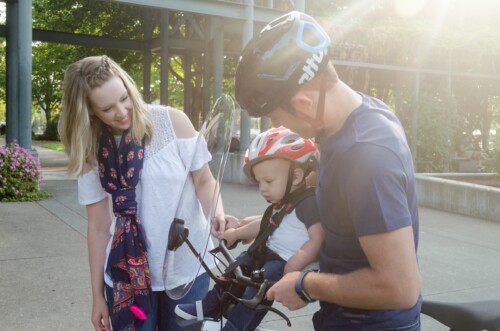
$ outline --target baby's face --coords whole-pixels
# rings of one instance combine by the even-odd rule
[[[280,201],[284,196],[287,184],[290,161],[279,158],[273,158],[258,163],[252,168],[255,179],[259,185],[259,190],[262,196],[269,202],[275,203]]]

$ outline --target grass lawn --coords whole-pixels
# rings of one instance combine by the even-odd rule
[[[47,144],[42,144],[41,147],[53,150],[59,151],[63,151],[64,147],[63,147],[62,143],[45,143]]]

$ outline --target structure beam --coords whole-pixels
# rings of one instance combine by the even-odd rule
[[[242,2],[234,2],[215,0],[144,0],[140,1],[134,0],[114,0],[114,2],[124,3],[132,5],[139,5],[172,10],[173,11],[179,11],[195,13],[234,19],[245,20],[246,18],[246,5]],[[280,15],[284,13],[284,11],[278,9],[255,6],[254,10],[255,14],[254,18],[256,22],[266,23],[271,21]]]

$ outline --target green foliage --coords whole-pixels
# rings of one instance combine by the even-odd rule
[[[42,175],[40,165],[37,159],[32,155],[30,151],[14,143],[9,145],[0,147],[0,201],[4,202],[21,201],[32,201],[39,200],[50,197],[52,193],[40,191],[40,183],[42,179]]]
[[[320,0],[307,2],[306,10],[320,21],[330,35],[333,42],[333,59],[337,60],[401,66],[405,67],[437,70],[441,73],[422,73],[420,77],[420,96],[417,104],[414,100],[416,75],[412,73],[336,65],[340,78],[355,89],[379,97],[394,107],[404,126],[410,142],[416,139],[416,163],[418,171],[433,172],[453,170],[451,163],[455,154],[456,137],[465,132],[471,133],[478,129],[483,135],[482,142],[488,154],[482,164],[492,164],[488,169],[498,169],[500,162],[493,165],[495,159],[489,156],[497,153],[498,145],[488,143],[490,128],[500,125],[500,117],[495,115],[499,109],[500,81],[496,79],[481,78],[466,74],[452,75],[457,72],[499,75],[500,40],[497,36],[500,23],[496,18],[500,5],[499,1],[481,0],[474,2],[459,0],[452,3],[442,0],[421,2],[376,0],[365,2]],[[413,124],[417,124],[416,137],[412,137]],[[413,12],[408,9],[420,9]],[[496,102],[489,101],[496,98]]]
[[[451,2],[443,0],[414,2],[377,0],[358,2],[350,0],[316,0],[306,2],[306,10],[323,24],[332,37],[334,59],[339,60],[416,67],[472,73],[477,72],[493,75],[500,75],[500,40],[497,35],[500,28],[500,20],[496,19],[500,3],[495,0],[479,0],[475,2],[460,0]],[[480,79],[466,75],[452,76],[448,85],[447,76],[423,74],[419,102],[414,102],[415,74],[338,65],[340,78],[354,88],[378,97],[387,102],[401,119],[409,138],[417,141],[416,163],[418,171],[448,171],[454,154],[455,135],[480,129],[483,134],[484,166],[488,169],[498,169],[500,125],[500,81],[486,78]],[[159,36],[158,24],[159,16],[155,11],[146,23],[142,15],[145,7],[100,0],[33,0],[33,28],[132,40],[145,39],[143,28],[151,22],[154,38]],[[33,97],[34,109],[43,109],[48,125],[43,139],[57,139],[57,115],[60,106],[61,88],[64,71],[69,64],[85,56],[105,54],[116,60],[132,76],[140,90],[143,84],[143,56],[141,52],[92,48],[61,44],[34,42],[33,47]],[[185,84],[191,84],[193,95],[188,102],[189,114],[195,126],[203,114],[202,86],[212,83],[203,80],[204,60],[202,54],[191,54],[192,81],[186,83],[184,73],[185,55],[169,54],[169,105],[183,109]],[[151,67],[151,101],[160,101],[160,56],[154,52]],[[183,21],[186,15],[172,11],[170,17],[170,27],[179,27],[174,37],[197,38]],[[5,45],[0,42],[0,121],[5,118],[3,107],[5,99]],[[232,91],[236,58],[225,57],[223,91]],[[418,103],[418,137],[411,137],[414,109]],[[420,11],[410,14],[401,10],[405,3],[416,8],[424,4]],[[490,139],[485,133],[495,127],[498,133]],[[265,5],[266,1],[256,0],[256,5]],[[204,29],[202,19],[200,29]]]
[[[457,127],[458,113],[451,98],[447,97],[445,92],[433,90],[433,84],[423,85],[420,97],[418,114],[417,152],[416,165],[417,172],[445,172],[449,171],[456,151]]]
[[[38,0],[33,3],[33,28],[48,30],[126,39],[137,39],[143,37],[139,18],[141,13],[135,7],[123,5],[111,2],[94,0],[85,1],[69,0],[54,1],[50,0]],[[111,57],[119,63],[134,77],[142,77],[142,55],[135,52],[128,52],[116,50],[85,47],[64,44],[42,43],[33,43],[33,99],[37,106],[44,111],[48,126],[44,136],[48,139],[57,139],[57,129],[51,124],[53,115],[59,112],[64,72],[68,65],[86,56],[105,54]]]
[[[37,140],[42,140],[59,141],[59,137],[57,129],[58,125],[59,118],[59,114],[57,114],[57,115],[51,118],[47,125],[45,132],[41,135],[37,137]]]
[[[54,150],[57,151],[64,151],[64,145],[63,147],[62,143],[49,143],[41,145],[41,147],[48,149]]]
[[[484,170],[486,172],[496,172],[500,177],[500,130],[497,129],[496,133],[491,141],[491,145],[493,148],[484,154],[485,158],[483,162]]]

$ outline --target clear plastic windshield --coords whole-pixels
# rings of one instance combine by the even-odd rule
[[[211,230],[212,224],[217,207],[220,202],[220,187],[229,150],[232,133],[235,108],[233,99],[227,95],[223,95],[216,100],[212,109],[207,115],[196,139],[196,145],[192,153],[191,160],[185,164],[185,171],[182,175],[185,181],[184,189],[178,195],[176,216],[172,223],[169,235],[167,249],[164,260],[163,269],[163,279],[167,295],[174,300],[180,299],[188,293],[197,277],[205,271],[201,269],[201,264],[208,250],[212,247]],[[212,157],[208,165],[214,179],[209,191],[203,190],[197,185],[196,177],[190,169],[195,165],[197,153],[207,148]],[[183,241],[182,234],[189,238],[189,243]],[[194,249],[199,255],[193,254]]]

